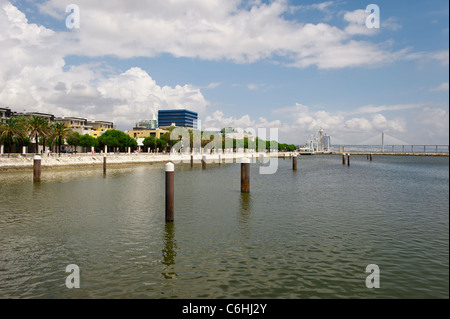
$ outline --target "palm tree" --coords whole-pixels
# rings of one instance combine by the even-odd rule
[[[14,138],[24,138],[26,134],[26,130],[24,124],[24,119],[20,117],[10,117],[5,124],[0,124],[0,142],[3,143],[8,142],[8,152],[11,153],[11,147]]]
[[[60,155],[61,151],[62,140],[66,138],[72,132],[70,128],[66,127],[65,124],[57,122],[55,122],[54,124],[53,122],[52,129],[53,137],[57,139],[58,141],[58,152]]]
[[[48,119],[44,119],[42,123],[42,127],[43,131],[41,134],[43,145],[43,153],[45,154],[46,143],[46,139],[50,137],[52,133],[50,121],[49,123]]]
[[[39,143],[38,137],[46,135],[48,132],[48,120],[42,117],[36,116],[31,116],[31,118],[29,119],[27,124],[30,137],[35,137],[35,152],[37,155],[38,151],[38,147]]]

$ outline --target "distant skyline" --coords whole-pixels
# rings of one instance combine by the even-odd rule
[[[71,2],[56,0],[24,1],[0,1],[0,107],[9,107],[16,111],[33,111],[111,121],[121,130],[130,130],[138,120],[151,119],[158,109],[184,108],[197,112],[203,128],[239,127],[243,129],[264,127],[279,129],[279,141],[301,145],[322,127],[331,138],[332,144],[357,144],[371,141],[383,132],[397,140],[412,144],[449,144],[449,3],[443,0],[421,1],[328,1],[192,0],[72,1],[80,10],[80,28],[66,28],[66,6]],[[378,5],[380,12],[380,28],[367,29],[365,8],[372,3]]]

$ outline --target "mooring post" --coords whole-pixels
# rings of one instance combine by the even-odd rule
[[[166,184],[165,213],[165,221],[168,222],[173,222],[174,220],[174,164],[170,162],[165,165],[165,180]]]
[[[194,164],[194,155],[191,155],[190,159],[190,163],[191,167],[192,168]]]
[[[345,165],[346,163],[345,157],[345,153],[343,153],[342,156],[342,164]]]
[[[370,160],[372,163],[373,159],[373,155],[374,154],[370,153]]]
[[[106,154],[104,154],[103,159],[103,171],[104,175],[106,175],[107,169],[107,158]]]
[[[297,156],[295,153],[293,156],[293,160],[292,162],[293,166],[293,170],[296,171],[297,169]]]
[[[350,166],[350,153],[347,153],[347,165]]]
[[[242,158],[241,161],[241,193],[249,193],[250,191],[250,160],[247,158]]]
[[[36,182],[41,182],[41,156],[37,155],[34,156],[33,169],[33,181]]]
[[[206,169],[206,155],[203,155],[202,158],[202,169]]]
[[[218,164],[221,165],[222,163],[222,156],[220,153],[218,156]]]

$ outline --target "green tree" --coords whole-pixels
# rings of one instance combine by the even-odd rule
[[[156,145],[158,149],[162,151],[162,150],[166,148],[167,144],[165,140],[158,138],[160,139],[156,139]]]
[[[52,137],[58,140],[58,151],[59,155],[61,151],[61,146],[63,142],[64,139],[69,136],[69,135],[72,131],[62,123],[56,122],[52,124]]]
[[[81,146],[80,144],[81,134],[77,132],[73,132],[69,134],[68,135],[66,139],[67,144],[76,148],[77,146]]]
[[[137,141],[133,138],[128,135],[124,134],[126,135],[124,147],[131,147],[132,149],[136,149],[137,147]]]
[[[48,135],[50,130],[49,129],[49,124],[48,120],[42,117],[33,115],[28,119],[27,126],[30,138],[33,137],[35,138],[35,151],[36,155],[38,153],[39,137],[40,136],[44,137]]]
[[[26,137],[27,132],[24,118],[20,117],[10,117],[5,124],[0,124],[0,142],[8,148],[8,152],[11,153],[11,148],[14,142],[14,139],[16,138],[22,139]]]
[[[98,145],[98,139],[87,134],[80,136],[78,145],[85,148],[89,149]]]
[[[108,130],[105,132],[98,138],[99,146],[102,147],[105,145],[109,148],[115,148],[115,150],[122,148],[129,147],[137,147],[137,141],[132,138],[128,135],[121,131],[117,130]]]
[[[167,146],[169,149],[174,145],[174,141],[171,141],[170,136],[170,132],[168,132],[163,134],[160,136],[160,140],[163,142],[160,142],[160,145],[162,150],[167,150]]]
[[[144,147],[148,148],[152,150],[155,150],[156,148],[156,138],[153,136],[147,136],[143,141],[143,143]]]

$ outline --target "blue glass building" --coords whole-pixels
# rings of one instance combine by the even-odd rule
[[[188,127],[196,129],[197,127],[198,113],[194,112],[184,109],[177,109],[175,110],[158,110],[158,123],[159,127],[170,127],[174,122],[177,127]]]

